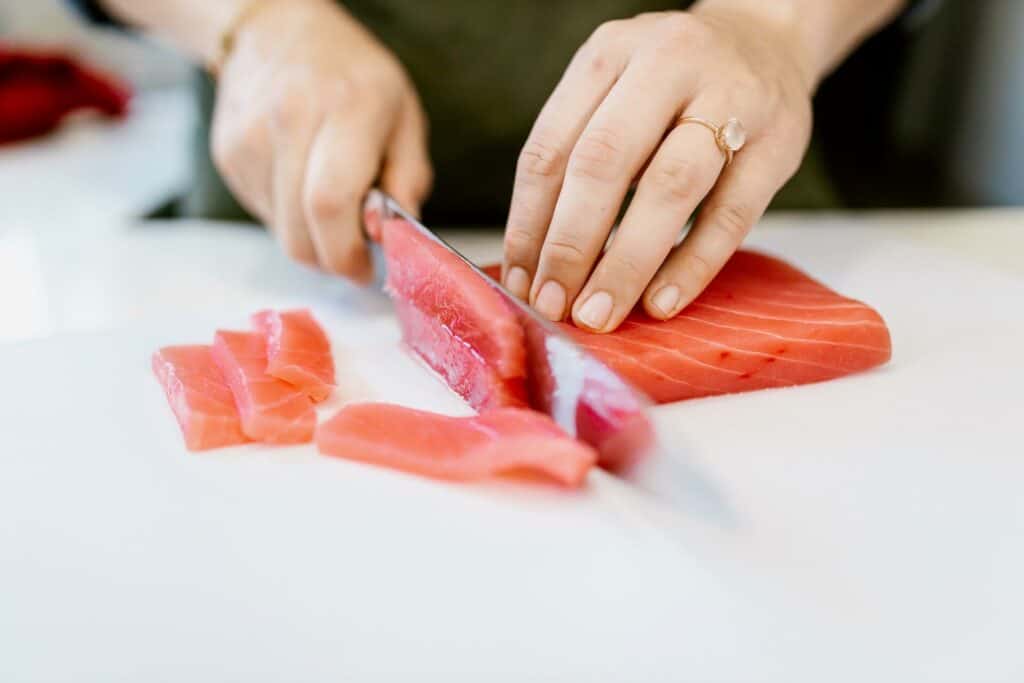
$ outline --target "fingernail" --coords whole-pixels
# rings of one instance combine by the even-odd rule
[[[559,321],[563,319],[564,315],[566,299],[566,294],[564,288],[558,283],[552,280],[548,280],[541,288],[534,304],[534,308],[545,317],[553,321]]]
[[[524,300],[528,297],[530,282],[529,276],[524,268],[516,266],[509,269],[506,275],[505,282],[505,287],[516,297]]]
[[[651,301],[655,308],[661,311],[664,315],[668,316],[673,314],[678,304],[680,296],[680,289],[675,285],[668,285],[659,290],[654,296]]]
[[[598,331],[603,329],[611,315],[614,303],[611,295],[604,291],[599,291],[588,298],[578,310],[575,317],[577,321],[587,328]]]

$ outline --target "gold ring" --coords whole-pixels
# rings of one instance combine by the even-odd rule
[[[683,125],[689,123],[698,124],[708,129],[714,134],[716,143],[725,156],[726,167],[730,164],[735,153],[741,150],[747,141],[747,133],[741,122],[735,118],[728,119],[724,125],[718,126],[708,120],[692,116],[679,117],[677,125]]]

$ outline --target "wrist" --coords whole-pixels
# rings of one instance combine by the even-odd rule
[[[285,8],[290,5],[304,9],[310,7],[328,7],[326,0],[231,0],[232,12],[226,15],[227,19],[222,24],[215,43],[204,57],[209,70],[215,75],[219,74],[234,50],[241,36],[253,25],[257,24],[264,13]]]
[[[694,13],[721,16],[729,20],[749,19],[771,28],[801,74],[809,92],[813,92],[822,79],[830,73],[860,42],[892,20],[907,0],[800,0],[699,0],[693,9]]]

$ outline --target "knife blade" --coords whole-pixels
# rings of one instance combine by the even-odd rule
[[[469,270],[500,296],[516,315],[525,333],[531,400],[534,408],[546,413],[569,434],[593,446],[598,452],[604,469],[678,510],[683,507],[692,512],[697,502],[706,514],[711,487],[685,460],[682,453],[661,442],[649,414],[654,404],[649,397],[626,381],[601,361],[581,347],[570,337],[515,296],[407,211],[394,198],[375,188],[367,198],[366,213],[382,220],[401,219],[432,241],[442,246],[467,265]],[[386,262],[375,239],[371,239],[379,280],[382,284]],[[717,494],[709,498],[718,508]]]

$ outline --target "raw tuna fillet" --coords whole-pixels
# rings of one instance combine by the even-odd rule
[[[164,347],[154,354],[152,360],[153,371],[163,387],[169,404],[178,422],[189,450],[197,451],[245,443],[249,440],[242,431],[240,419],[232,394],[212,356],[211,347],[206,345]]]
[[[475,408],[482,411],[498,407],[526,405],[526,373],[524,335],[515,314],[498,293],[475,275],[470,267],[442,246],[401,219],[390,219],[380,223],[383,248],[388,264],[388,289],[395,302],[405,342],[457,392]]]
[[[389,404],[367,403],[349,405],[317,428],[316,441],[319,450],[328,455],[371,463],[437,478],[456,480],[476,480],[506,472],[523,470],[543,473],[568,486],[579,486],[595,462],[596,454],[591,448],[569,437],[545,415],[528,410],[511,408],[497,409],[475,417],[455,418]]]
[[[264,335],[268,360],[266,370],[267,374],[289,383],[318,403],[329,397],[335,385],[335,369],[329,341],[323,330],[308,310],[277,311],[267,310],[252,315],[252,322],[255,328]]]
[[[316,415],[311,400],[295,387],[266,373],[267,363],[266,345],[263,334],[252,332],[218,331],[215,336],[212,357],[221,370],[234,398],[245,434],[255,440],[279,444],[307,442],[311,440],[316,423]]]
[[[766,388],[798,385],[832,379],[885,364],[892,354],[888,329],[878,313],[865,304],[840,295],[779,259],[751,251],[738,251],[709,286],[692,304],[670,321],[655,321],[639,308],[611,335],[592,334],[565,323],[564,329],[595,356],[659,403]]]

